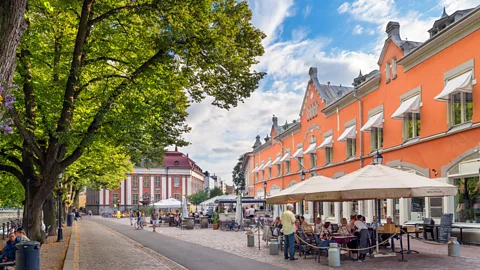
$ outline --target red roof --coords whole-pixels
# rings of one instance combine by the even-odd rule
[[[167,151],[164,156],[163,165],[163,166],[167,166],[170,168],[175,167],[190,168],[203,174],[201,168],[192,160],[186,155],[180,152],[178,152],[177,147],[176,147],[174,151]]]

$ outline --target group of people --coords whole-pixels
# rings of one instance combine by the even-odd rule
[[[288,204],[281,218],[277,217],[273,225],[273,235],[277,236],[283,233],[285,246],[284,251],[284,255],[285,259],[296,260],[295,255],[295,243],[302,245],[298,232],[302,232],[305,236],[310,237],[314,234],[318,234],[319,243],[317,243],[319,247],[329,247],[331,243],[345,243],[349,249],[357,249],[352,251],[352,258],[356,261],[361,262],[365,261],[366,254],[368,253],[368,247],[374,246],[375,240],[374,232],[378,226],[382,225],[375,215],[372,222],[367,224],[364,216],[360,215],[351,215],[349,221],[345,218],[340,219],[340,225],[335,233],[335,235],[344,236],[354,236],[358,239],[354,241],[340,241],[333,238],[334,232],[329,221],[322,223],[321,218],[317,217],[314,224],[309,224],[303,216],[295,216],[292,211],[294,205]],[[391,236],[383,234],[379,240],[384,241]],[[387,224],[394,224],[391,217],[386,217]],[[387,241],[384,246],[389,245]]]
[[[8,241],[6,243],[5,247],[1,250],[0,255],[0,262],[4,262],[15,261],[16,244],[20,242],[29,241],[31,240],[27,237],[23,228],[19,227],[13,234],[13,232],[9,233],[8,237]]]

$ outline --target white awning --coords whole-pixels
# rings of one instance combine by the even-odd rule
[[[403,119],[405,114],[408,113],[416,113],[420,112],[420,95],[416,95],[412,97],[402,102],[402,103],[392,116],[391,118],[396,119]]]
[[[294,158],[298,158],[303,156],[303,149],[301,148],[299,149],[295,152],[293,156]]]
[[[308,148],[306,148],[308,149],[304,151],[304,154],[308,154],[315,153],[316,151],[316,143],[311,143],[313,144],[310,144]]]
[[[270,168],[272,164],[271,160],[270,160],[265,164],[264,169],[269,168]]]
[[[370,117],[366,123],[361,129],[362,132],[370,132],[372,128],[383,128],[383,112],[379,113]]]
[[[256,167],[252,170],[252,173],[256,173],[258,170],[258,166]]]
[[[471,92],[472,90],[472,71],[469,71],[465,73],[448,81],[441,93],[434,98],[434,100],[439,101],[448,102],[449,100],[449,96],[454,93],[459,92]]]
[[[281,164],[282,160],[281,162],[281,156],[278,156],[272,164],[273,165],[277,165]]]
[[[290,153],[288,152],[281,158],[280,162],[283,162],[291,160],[290,159]]]
[[[263,170],[265,165],[263,164],[261,165],[260,165],[257,171],[258,172]]]
[[[333,146],[333,136],[329,136],[327,137],[326,137],[322,143],[318,148],[334,147]]]
[[[345,130],[338,139],[337,141],[346,141],[348,139],[352,139],[356,138],[356,125],[354,125],[352,126],[345,129]]]

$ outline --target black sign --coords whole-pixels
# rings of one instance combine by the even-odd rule
[[[438,238],[439,242],[445,243],[448,242],[451,235],[453,218],[453,214],[443,214],[441,217],[440,225],[438,229]]]

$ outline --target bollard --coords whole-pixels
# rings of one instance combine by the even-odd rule
[[[457,257],[461,256],[460,255],[460,245],[458,241],[457,242],[457,237],[450,237],[450,241],[448,243],[448,256]]]
[[[338,243],[330,243],[330,246],[328,250],[328,262],[329,266],[334,267],[340,267],[340,250],[338,247]]]
[[[274,238],[276,239],[271,239],[270,246],[270,255],[278,255],[279,253],[279,243],[278,239]]]
[[[247,246],[249,247],[253,247],[254,245],[254,236],[252,235],[247,235]]]
[[[3,223],[2,228],[2,235],[4,241],[5,238],[5,223]]]

